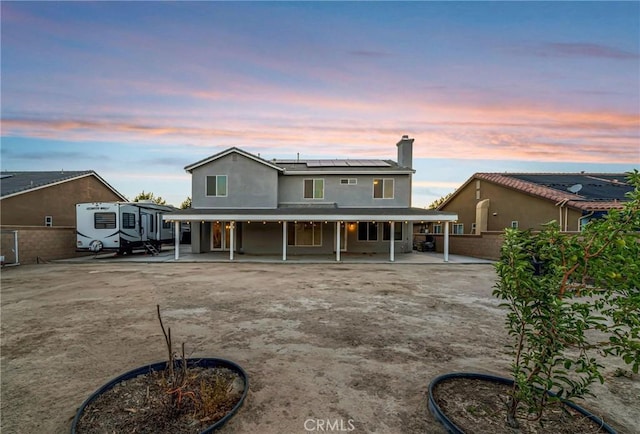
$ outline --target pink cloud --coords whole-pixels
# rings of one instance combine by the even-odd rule
[[[314,155],[395,158],[393,145],[403,133],[416,137],[414,156],[419,157],[486,159],[528,159],[544,161],[627,162],[631,159],[640,160],[638,145],[638,121],[633,115],[609,112],[589,113],[556,112],[539,110],[483,108],[441,108],[429,122],[420,122],[420,115],[401,121],[392,119],[370,122],[364,115],[360,121],[330,118],[323,121],[294,115],[274,121],[270,116],[225,121],[223,127],[212,126],[202,121],[182,124],[180,120],[172,120],[170,112],[154,118],[133,118],[126,121],[3,119],[3,134],[11,136],[24,136],[77,141],[126,141],[168,146],[187,143],[197,147],[218,148],[229,146],[240,146],[252,151],[277,156],[301,152]],[[327,99],[320,103],[336,108],[341,102]]]

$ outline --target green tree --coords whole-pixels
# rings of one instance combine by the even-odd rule
[[[580,234],[563,233],[556,222],[549,223],[538,233],[506,229],[500,260],[495,266],[499,277],[494,293],[508,309],[505,327],[512,338],[513,359],[512,374],[515,381],[508,404],[507,425],[517,428],[519,416],[539,421],[546,406],[562,399],[569,400],[591,394],[590,387],[594,381],[603,381],[601,358],[612,355],[620,357],[636,374],[640,365],[640,232],[640,173],[636,170],[627,177],[634,188],[622,210],[611,210],[605,217],[591,221]],[[545,391],[554,391],[558,397],[549,396]]]
[[[432,202],[428,207],[428,209],[436,209],[443,203],[453,195],[453,192],[451,192],[446,195],[439,198]]]
[[[191,208],[192,204],[192,200],[191,197],[187,197],[182,203],[181,202],[180,209],[184,209]]]
[[[155,197],[154,193],[150,192],[146,193],[144,190],[136,196],[133,200],[133,202],[147,201],[151,201],[156,204],[162,205],[166,205],[167,204],[165,200],[163,198],[159,196]]]

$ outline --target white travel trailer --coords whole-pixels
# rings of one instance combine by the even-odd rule
[[[93,252],[108,251],[115,251],[120,254],[130,253],[135,249],[145,249],[153,253],[157,253],[163,243],[171,243],[174,238],[174,230],[170,222],[163,222],[162,215],[176,209],[172,206],[160,205],[150,202],[105,202],[101,203],[81,203],[76,205],[76,229],[77,239],[76,250]]]

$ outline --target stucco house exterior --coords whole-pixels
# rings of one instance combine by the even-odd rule
[[[191,246],[194,253],[228,251],[231,260],[238,254],[281,254],[284,261],[291,255],[334,254],[339,262],[341,253],[388,253],[392,262],[396,252],[411,252],[413,248],[412,223],[419,222],[440,221],[447,225],[458,218],[455,213],[415,208],[411,206],[413,140],[404,135],[397,145],[397,161],[375,159],[301,160],[267,160],[235,147],[230,148],[185,167],[192,178],[192,207],[163,216],[178,225],[185,221],[191,223]]]
[[[625,195],[633,189],[626,181],[626,175],[621,173],[477,173],[472,176],[445,201],[437,208],[442,211],[456,213],[459,219],[451,227],[452,234],[479,234],[485,232],[502,231],[507,227],[538,230],[545,224],[553,220],[557,221],[562,231],[577,231],[592,218],[598,218],[612,209],[619,209],[627,199]],[[432,224],[431,232],[439,232]]]
[[[18,252],[20,263],[34,263],[40,258],[44,260],[75,256],[76,203],[87,202],[101,202],[122,201],[126,199],[94,171],[0,171],[0,227],[2,231],[2,239],[0,256],[4,256],[7,263],[15,263]]]

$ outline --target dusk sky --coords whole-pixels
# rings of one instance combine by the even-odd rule
[[[423,207],[457,188],[475,172],[623,172],[640,166],[640,2],[92,2],[1,2],[1,170],[93,170],[130,199],[143,190],[152,192],[177,206],[191,193],[190,176],[183,167],[234,145],[266,158],[372,158],[396,159],[396,144],[404,133],[414,138],[414,206]]]

